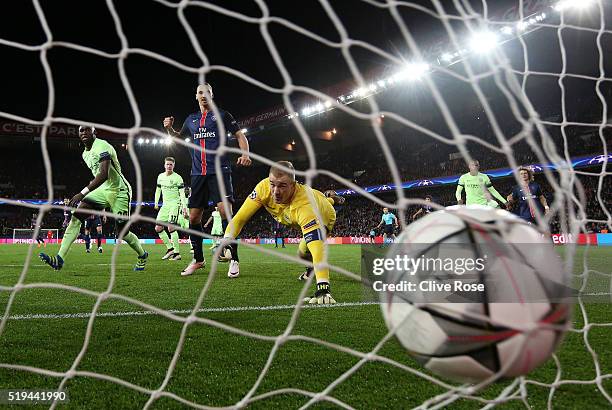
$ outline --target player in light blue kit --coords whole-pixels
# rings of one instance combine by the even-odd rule
[[[392,242],[394,241],[396,237],[393,230],[399,226],[397,218],[394,214],[389,212],[388,208],[383,208],[383,212],[381,220],[379,224],[374,228],[375,230],[381,227],[381,225],[384,225],[383,230],[383,243]]]

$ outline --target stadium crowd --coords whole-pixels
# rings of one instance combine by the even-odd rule
[[[337,220],[334,230],[335,236],[366,236],[380,221],[382,209],[380,205],[362,197],[354,196],[348,198],[345,204],[337,207]],[[13,206],[9,212],[5,212],[0,216],[1,236],[11,237],[13,228],[29,228],[33,212],[33,208],[28,208]],[[607,218],[597,198],[599,177],[583,177],[580,180],[584,190],[586,201],[585,212],[589,220],[603,221]],[[438,205],[446,206],[455,204],[455,184],[405,191],[408,198],[423,198],[429,194]],[[266,211],[260,211],[251,220],[243,232],[242,236],[252,238],[273,238],[274,222]],[[45,215],[42,227],[52,229],[61,227],[63,212],[56,210]],[[238,204],[247,196],[254,184],[246,178],[244,184],[239,177],[235,185]],[[516,182],[511,178],[493,179],[494,186],[505,197]],[[136,222],[134,231],[141,237],[155,237],[152,223]],[[540,184],[549,203],[554,203],[553,190],[542,175],[538,175],[535,180]],[[600,192],[605,203],[609,206],[612,189],[612,179],[604,178]],[[587,232],[598,232],[607,228],[605,223],[596,223],[588,221],[585,226]],[[142,206],[141,215],[155,218],[156,213],[151,206]],[[419,209],[420,205],[412,205],[405,212],[409,223],[412,215]],[[386,193],[380,197],[391,205],[394,201],[394,193]],[[551,225],[551,232],[558,232],[560,228],[558,220],[554,218]],[[113,223],[108,223],[105,227],[106,235],[113,235]],[[287,230],[286,236],[299,236],[297,231]],[[315,183],[315,187],[323,190],[327,187]],[[259,171],[265,173],[263,166]],[[260,176],[253,180],[259,180]]]
[[[429,179],[468,172],[465,159],[458,154],[455,146],[433,141],[416,147],[406,138],[391,133],[388,140],[402,180]],[[383,184],[391,181],[391,173],[382,152],[365,151],[360,145],[351,147],[333,148],[317,156],[317,168],[329,171],[360,186]],[[8,198],[47,199],[46,174],[43,161],[32,161],[24,173],[19,155],[9,155],[3,165],[4,170],[0,175],[0,197]],[[334,234],[340,236],[366,235],[380,220],[381,206],[363,198],[351,197],[342,207],[338,207],[338,217]],[[77,173],[74,168],[82,165],[78,157],[73,160],[53,160],[63,155],[51,155],[55,199],[70,197],[91,179],[84,165]],[[565,139],[559,137],[553,138],[560,152],[566,150],[572,157],[589,154],[599,154],[603,151],[602,142],[598,134],[590,128],[588,134],[579,133],[579,128],[568,127]],[[236,203],[240,204],[259,181],[267,176],[267,166],[255,165],[247,169],[235,168],[233,176]],[[0,236],[12,236],[12,228],[29,228],[34,209],[3,205],[0,215]],[[504,154],[494,153],[480,144],[470,143],[466,146],[473,158],[479,159],[483,171],[509,166]],[[605,220],[606,216],[596,197],[598,178],[580,176],[586,195],[586,214],[592,220]],[[408,197],[422,197],[430,194],[436,203],[445,206],[457,203],[454,196],[455,185],[447,185],[405,192]],[[266,212],[261,212],[250,221],[243,233],[243,237],[273,237],[273,222]],[[144,201],[152,201],[155,187],[153,180],[160,170],[158,163],[141,158],[140,165],[143,170],[142,196]],[[513,156],[518,164],[528,164],[538,161],[525,140],[513,145]],[[128,151],[120,146],[115,146],[126,176],[135,189],[135,174]],[[346,188],[343,184],[328,176],[320,175],[313,180],[313,187],[321,190]],[[43,228],[59,228],[63,219],[62,211],[56,210],[45,215]],[[514,178],[493,179],[495,186],[502,195],[507,195],[515,183]],[[152,224],[136,222],[135,233],[141,237],[156,237]],[[606,203],[610,205],[611,178],[604,178],[601,192]],[[553,199],[551,189],[540,175],[537,179],[551,204]],[[156,217],[151,206],[142,206],[141,215]],[[589,222],[586,227],[593,231],[605,229],[605,225]],[[293,162],[297,170],[308,168],[308,162],[298,160]],[[395,202],[393,195],[389,193],[382,197],[389,203]],[[409,218],[419,207],[411,207],[406,213]],[[560,229],[555,219],[550,227],[554,231]],[[30,149],[40,155],[39,147],[34,143]],[[179,167],[177,171],[187,178],[187,172]],[[78,146],[73,146],[73,155],[80,152]],[[110,234],[112,223],[104,229]],[[608,140],[608,151],[612,150],[612,144]],[[298,234],[289,231],[286,235]]]

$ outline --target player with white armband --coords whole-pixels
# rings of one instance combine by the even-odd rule
[[[123,175],[114,147],[106,141],[96,137],[95,127],[89,126],[80,126],[78,131],[80,140],[85,146],[82,156],[85,163],[95,177],[82,191],[73,196],[68,205],[77,208],[73,213],[69,224],[66,229],[59,252],[56,256],[51,256],[44,253],[40,253],[41,260],[56,270],[62,269],[69,249],[78,236],[82,224],[89,214],[81,211],[88,209],[102,210],[109,208],[115,214],[120,216],[116,221],[118,234],[128,221],[130,213],[131,187]],[[129,230],[122,239],[137,253],[138,258],[134,270],[141,271],[145,268],[148,253],[144,251],[138,237]]]

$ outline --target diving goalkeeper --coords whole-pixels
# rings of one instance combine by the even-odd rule
[[[226,229],[224,237],[234,239],[239,235],[243,227],[249,220],[262,206],[278,221],[284,225],[299,226],[303,233],[303,237],[299,244],[298,251],[299,258],[313,262],[317,286],[315,295],[304,300],[312,304],[329,304],[336,303],[330,292],[329,275],[329,268],[320,266],[324,259],[325,247],[323,239],[322,228],[328,234],[332,229],[336,220],[336,214],[332,205],[336,203],[340,204],[344,202],[344,198],[338,196],[332,191],[327,191],[325,195],[318,191],[296,181],[293,165],[287,161],[280,161],[270,169],[269,177],[259,182],[251,194],[244,202]],[[235,244],[231,244],[230,248],[234,257]],[[289,172],[278,167],[282,166],[290,170]],[[312,199],[318,212],[313,207]],[[322,220],[317,219],[317,212]]]

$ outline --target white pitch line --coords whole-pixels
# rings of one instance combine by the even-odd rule
[[[305,266],[298,262],[283,260],[277,261],[262,261],[252,262],[244,261],[243,263],[245,266],[251,264],[263,265],[270,264],[292,264],[298,266]],[[113,263],[79,263],[78,266],[111,266]],[[23,264],[0,264],[0,267],[23,267]],[[337,260],[330,263],[335,264],[347,262],[354,262],[357,260]],[[133,263],[116,263],[115,266],[133,266]],[[34,263],[31,265],[38,267],[48,265],[41,263]],[[158,260],[154,260],[148,259],[149,267],[151,262],[155,262]],[[172,266],[173,262],[168,262],[166,266]],[[166,264],[166,263],[162,262],[160,263]]]
[[[232,312],[255,311],[294,310],[298,305],[273,305],[271,306],[243,306],[233,307],[203,308],[198,310],[197,313],[210,312]],[[48,319],[70,319],[91,318],[91,312],[81,312],[83,313],[61,314],[37,314],[13,315],[8,317],[9,320],[25,320]],[[345,302],[331,305],[302,305],[303,309],[355,307],[374,305],[380,304],[377,302]],[[117,312],[109,312],[99,313],[94,316],[98,317],[120,317],[141,316],[156,315],[159,313],[151,311],[121,311]],[[192,309],[174,310],[166,310],[166,312],[177,314],[187,314],[192,312]]]

